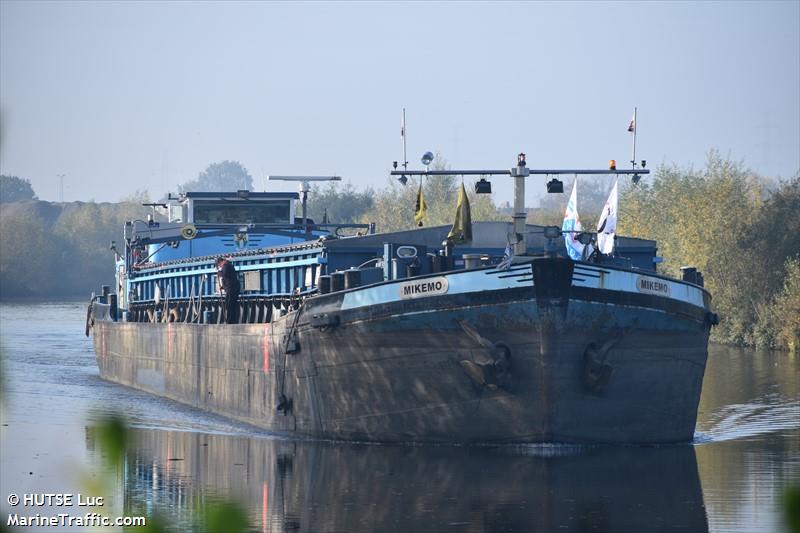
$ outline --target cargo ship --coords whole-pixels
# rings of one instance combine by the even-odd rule
[[[511,170],[392,171],[397,176],[456,174],[505,175],[515,179],[515,204],[511,222],[471,222],[471,238],[460,244],[449,225],[378,234],[373,225],[316,224],[306,216],[308,182],[321,178],[301,178],[302,216],[294,216],[299,193],[186,193],[170,201],[168,221],[136,221],[126,224],[124,250],[116,251],[116,291],[105,288],[90,303],[86,331],[92,335],[101,377],[281,434],[306,438],[376,442],[495,443],[671,443],[692,441],[706,360],[709,331],[717,321],[700,273],[687,267],[680,280],[659,274],[655,241],[616,236],[614,254],[571,259],[566,252],[562,228],[525,224],[524,183],[533,176],[567,174],[644,174],[648,170],[532,170],[522,153]],[[234,266],[241,283],[239,323],[227,324],[214,260],[223,254]],[[547,189],[564,190],[554,178]],[[574,236],[591,243],[591,232]]]

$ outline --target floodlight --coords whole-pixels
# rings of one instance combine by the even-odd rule
[[[478,182],[476,182],[474,187],[476,194],[491,194],[492,190],[491,186],[491,182],[487,181],[485,178],[481,178]]]
[[[582,232],[577,235],[577,239],[581,244],[586,245],[590,244],[592,241],[593,236],[592,233],[586,232]]]
[[[563,188],[563,182],[554,178],[548,182],[547,181],[546,187],[548,193],[563,193],[564,189]]]
[[[556,226],[546,226],[544,229],[544,236],[549,239],[557,238],[561,236],[561,229]]]

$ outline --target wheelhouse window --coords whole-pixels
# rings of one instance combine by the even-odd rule
[[[225,202],[195,201],[193,211],[194,223],[227,224],[243,224],[247,223],[258,224],[290,224],[290,201],[256,202]]]

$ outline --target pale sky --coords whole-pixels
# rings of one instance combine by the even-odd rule
[[[520,150],[528,153],[529,167],[603,168],[612,157],[621,165],[630,159],[631,139],[626,130],[635,105],[639,108],[637,159],[646,158],[651,169],[661,163],[701,166],[712,147],[764,175],[787,178],[800,171],[800,2],[737,2],[443,3],[117,2],[1,2],[0,10],[0,172],[29,179],[41,199],[58,200],[58,174],[65,174],[65,200],[114,201],[143,188],[156,197],[197,176],[209,163],[228,159],[241,161],[261,190],[268,174],[338,174],[359,187],[385,185],[392,160],[402,160],[401,109],[407,107],[409,162],[418,169],[424,151],[440,151],[452,168],[509,168]],[[497,201],[511,200],[510,181],[498,178],[494,186]],[[545,185],[530,181],[527,203],[533,204]]]

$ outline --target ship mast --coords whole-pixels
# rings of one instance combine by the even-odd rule
[[[524,206],[525,194],[525,178],[534,175],[538,176],[577,175],[631,175],[634,183],[638,182],[642,174],[650,174],[648,169],[619,169],[614,168],[604,169],[528,169],[526,163],[526,157],[524,153],[519,153],[517,161],[517,165],[508,170],[496,169],[470,170],[422,170],[418,171],[410,170],[394,170],[390,172],[390,176],[399,176],[401,182],[408,176],[418,176],[475,175],[483,176],[488,175],[502,175],[514,177],[514,210],[512,214],[512,219],[516,241],[514,245],[514,254],[518,256],[526,254],[527,246],[525,226],[526,214]],[[549,193],[563,193],[563,184],[555,178],[546,184]]]

